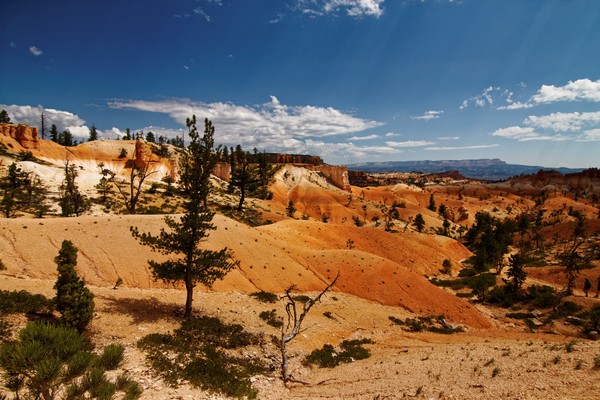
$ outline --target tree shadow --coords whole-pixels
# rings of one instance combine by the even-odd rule
[[[133,319],[133,323],[151,323],[163,320],[183,319],[183,309],[181,305],[170,303],[164,303],[153,297],[145,299],[127,298],[121,298],[117,299],[103,296],[99,296],[106,302],[104,312],[109,313],[118,313],[128,315]]]

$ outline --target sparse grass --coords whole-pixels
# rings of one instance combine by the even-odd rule
[[[574,347],[577,343],[577,341],[573,340],[566,344],[565,345],[565,350],[570,353],[574,351],[575,349]]]
[[[485,367],[489,366],[495,362],[495,360],[496,359],[493,358],[489,359],[485,364],[484,362],[484,366],[487,366]]]
[[[560,363],[561,359],[562,359],[560,355],[556,355],[553,359],[553,361],[552,359],[553,364],[557,364]]]
[[[491,377],[493,378],[499,375],[501,370],[499,369],[501,368],[497,367],[493,369]]]
[[[358,340],[344,340],[340,345],[340,349],[336,351],[336,349],[330,344],[326,344],[320,349],[313,350],[302,362],[306,365],[314,364],[321,368],[332,368],[344,363],[349,363],[358,360],[366,359],[370,357],[370,351],[362,346],[364,344],[371,344],[374,342],[369,339],[362,339]]]
[[[144,351],[154,371],[169,384],[175,386],[182,380],[186,380],[192,385],[214,393],[223,394],[232,397],[254,399],[259,393],[251,386],[250,377],[267,371],[260,359],[236,354],[235,350],[239,350],[251,345],[259,345],[261,337],[245,332],[241,325],[230,325],[222,323],[218,318],[203,317],[182,322],[182,326],[170,334],[149,334],[138,342],[138,347]]]
[[[262,291],[258,292],[254,292],[249,295],[253,297],[259,301],[265,303],[275,303],[279,298],[276,294],[269,292]]]

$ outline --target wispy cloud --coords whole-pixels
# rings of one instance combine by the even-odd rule
[[[349,16],[356,18],[366,17],[369,16],[378,18],[383,14],[384,10],[382,6],[385,0],[298,0],[296,8],[305,14],[315,16],[322,16],[328,14],[333,14],[344,13]]]
[[[483,144],[485,145],[481,145],[459,146],[438,146],[426,147],[425,150],[436,151],[442,151],[461,150],[482,149],[498,147],[500,145],[498,144]]]
[[[458,136],[444,136],[436,138],[441,141],[447,141],[458,140],[461,138]]]
[[[313,147],[323,139],[359,132],[382,125],[382,123],[357,117],[351,114],[331,107],[301,106],[289,106],[281,103],[275,96],[271,96],[271,102],[252,106],[218,102],[214,103],[195,102],[187,99],[170,99],[159,101],[129,100],[116,100],[109,103],[110,108],[138,110],[166,114],[179,124],[183,125],[184,121],[193,114],[200,118],[208,118],[216,125],[215,142],[229,145],[241,144],[245,148],[256,147],[270,151],[291,152],[303,152],[310,151],[309,143]],[[326,140],[328,147],[340,150],[331,154],[341,161],[344,153],[351,153],[355,157],[364,152],[358,146],[351,143],[336,143],[332,140]],[[395,150],[387,147],[367,147],[372,151],[389,153]]]
[[[598,141],[600,138],[596,133],[600,128],[600,112],[587,112],[581,113],[577,112],[569,113],[563,113],[559,112],[547,115],[539,116],[528,116],[523,122],[523,126],[513,126],[496,130],[490,135],[520,141]]]
[[[372,135],[362,136],[354,136],[348,139],[349,140],[354,141],[358,141],[371,140],[379,138],[379,135],[375,134],[370,134]]]
[[[286,15],[278,11],[273,18],[269,20],[269,23],[274,24],[276,24],[282,21],[285,16]]]
[[[463,100],[459,108],[464,109],[471,107],[480,107],[492,106],[498,98],[503,99],[509,103],[513,102],[512,98],[514,93],[508,90],[497,87],[491,86],[484,89],[481,94],[471,97],[467,99]]]
[[[43,53],[43,51],[37,47],[35,46],[31,46],[29,49],[30,52],[33,56],[38,57],[42,55]]]
[[[524,109],[531,108],[538,105],[548,104],[560,102],[573,102],[577,101],[600,102],[600,80],[594,81],[586,78],[568,82],[565,86],[542,85],[538,92],[525,102],[512,102],[506,106],[499,107],[498,109],[505,110]]]
[[[211,18],[210,17],[201,7],[198,7],[193,10],[193,13],[202,17],[208,22],[211,22]]]
[[[440,115],[444,113],[444,111],[438,111],[433,110],[429,111],[426,111],[423,115],[417,116],[410,116],[410,119],[415,120],[429,120],[436,119],[440,117]]]
[[[393,141],[387,141],[386,144],[391,147],[396,148],[406,148],[421,147],[430,145],[434,144],[434,142],[421,140],[413,141],[414,140],[410,140],[408,141],[399,142]]]

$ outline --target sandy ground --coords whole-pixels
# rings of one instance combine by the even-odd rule
[[[432,399],[597,399],[597,384],[600,371],[593,368],[594,357],[600,354],[599,343],[578,339],[572,352],[567,352],[565,344],[573,339],[557,335],[525,333],[525,327],[481,331],[477,330],[451,335],[406,332],[389,321],[388,316],[403,318],[410,315],[397,308],[366,301],[350,295],[333,292],[317,304],[307,319],[307,330],[288,347],[292,355],[292,371],[296,378],[312,383],[286,388],[278,378],[276,370],[271,376],[256,376],[254,386],[260,390],[260,399],[316,399],[351,398],[362,399],[410,397]],[[172,289],[145,289],[122,287],[116,290],[89,285],[95,295],[96,313],[90,328],[93,340],[99,347],[115,341],[126,346],[126,361],[124,367],[145,389],[142,399],[217,399],[221,397],[194,389],[184,384],[174,389],[153,376],[135,342],[151,332],[167,332],[178,327],[185,293]],[[278,335],[277,330],[265,324],[258,316],[259,312],[276,308],[281,315],[281,305],[263,304],[243,293],[231,292],[196,291],[194,312],[198,315],[216,316],[228,323],[242,323],[250,332]],[[330,369],[308,368],[299,364],[302,357],[326,343],[337,344],[343,339],[370,338],[375,344],[365,346],[373,352],[370,358]],[[40,279],[22,279],[1,274],[0,289],[21,289],[53,296],[53,281]],[[267,361],[277,353],[272,349],[264,356]],[[12,319],[13,324],[22,324],[26,321]],[[336,319],[324,317],[327,311]]]

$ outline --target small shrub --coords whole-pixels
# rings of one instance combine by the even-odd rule
[[[334,318],[331,312],[327,311],[325,312],[323,312],[323,316],[327,317],[326,318],[335,320],[335,316]]]
[[[556,355],[553,359],[554,360],[552,360],[554,364],[558,364],[561,360],[561,356],[560,355]]]
[[[577,341],[573,340],[566,344],[565,343],[565,348],[566,352],[573,352],[575,350],[575,346],[577,343]]]
[[[53,302],[42,295],[35,295],[23,290],[19,291],[8,291],[0,290],[0,315],[6,314],[25,313],[50,313],[53,309]]]
[[[527,300],[535,307],[538,308],[547,308],[552,307],[558,303],[559,299],[556,293],[554,288],[546,285],[533,285],[528,288]]]
[[[331,344],[326,344],[320,349],[316,349],[307,356],[305,358],[303,363],[307,365],[311,364],[316,365],[321,368],[332,368],[344,363],[349,363],[358,360],[369,358],[370,354],[369,350],[363,347],[364,344],[371,344],[374,342],[369,339],[362,339],[358,340],[344,340],[340,345],[340,350],[337,352]]]
[[[327,214],[323,214],[321,218],[321,221],[324,223],[328,223],[329,219],[329,216]]]
[[[249,295],[255,298],[259,301],[265,303],[274,303],[279,299],[277,295],[273,293],[261,291],[259,292],[254,292]]]
[[[534,315],[532,313],[524,312],[516,312],[514,313],[507,313],[506,316],[508,318],[518,319],[523,320],[531,318],[534,318]]]
[[[568,300],[563,302],[555,308],[550,318],[560,318],[568,316],[573,315],[582,310],[583,307],[571,301]]]
[[[122,147],[119,151],[118,158],[121,159],[127,157],[127,150],[123,148]]]
[[[122,345],[116,344],[111,344],[106,346],[103,351],[98,360],[97,365],[106,370],[109,371],[116,369],[120,365],[123,360],[124,348]]]
[[[0,271],[3,271],[7,269],[5,265],[1,259],[0,260]]]
[[[443,273],[448,274],[450,274],[452,269],[452,263],[450,259],[444,259],[442,263],[442,269]]]
[[[600,353],[598,354],[596,354],[594,358],[593,363],[595,369],[600,369]]]
[[[294,298],[293,299],[298,302],[305,303],[309,301],[310,299],[310,297],[306,295],[296,295],[292,297]]]
[[[493,369],[491,377],[493,378],[500,374],[500,369],[501,368],[497,367]]]

